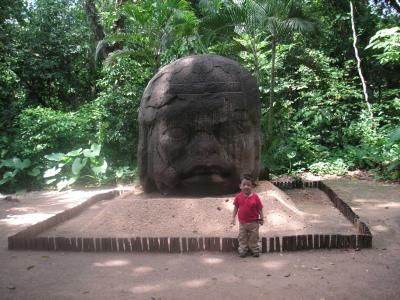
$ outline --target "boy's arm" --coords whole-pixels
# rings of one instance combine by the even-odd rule
[[[264,223],[264,219],[263,208],[261,208],[259,212],[260,220],[260,225],[263,225]]]
[[[234,225],[235,225],[236,221],[236,217],[238,210],[239,209],[235,206],[233,211],[231,224]]]

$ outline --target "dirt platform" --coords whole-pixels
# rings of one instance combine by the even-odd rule
[[[327,183],[369,225],[374,236],[373,248],[357,251],[349,249],[314,250],[282,253],[266,253],[256,259],[251,257],[243,259],[238,258],[236,253],[195,252],[182,254],[148,253],[97,253],[49,251],[7,251],[7,237],[25,228],[43,217],[74,206],[89,197],[85,191],[79,191],[79,197],[69,190],[64,193],[44,192],[27,193],[23,198],[16,194],[19,202],[0,201],[0,299],[30,300],[55,299],[65,300],[98,299],[144,300],[159,299],[165,300],[202,299],[313,299],[361,299],[365,300],[384,299],[397,299],[400,292],[398,281],[400,277],[400,185],[385,184],[368,181],[343,179],[331,180]]]
[[[131,193],[111,200],[104,200],[92,206],[76,217],[44,232],[39,236],[90,237],[131,237],[135,236],[160,237],[236,237],[238,231],[237,227],[230,224],[233,208],[234,195],[228,195],[217,197],[192,198],[186,197],[165,197],[155,194],[148,195]],[[281,236],[311,234],[357,234],[354,226],[334,207],[325,193],[316,188],[297,189],[289,190],[285,193],[268,182],[261,182],[256,190],[263,202],[266,219],[265,225],[260,227],[260,236]]]

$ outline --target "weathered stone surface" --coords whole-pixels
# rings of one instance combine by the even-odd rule
[[[260,154],[260,102],[258,89],[255,79],[235,61],[216,55],[199,55],[182,58],[162,68],[152,79],[147,86],[141,101],[139,113],[139,136],[138,157],[141,183],[146,192],[157,190],[166,193],[177,191],[217,193],[232,192],[237,190],[240,174],[250,174],[258,178]]]

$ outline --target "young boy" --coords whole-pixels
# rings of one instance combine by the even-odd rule
[[[259,235],[259,225],[263,225],[264,218],[263,213],[263,206],[261,201],[256,193],[252,191],[253,185],[253,181],[251,177],[245,174],[241,179],[240,187],[241,191],[234,199],[234,207],[232,219],[232,224],[235,225],[236,214],[238,214],[239,226],[239,236],[238,234],[239,246],[238,250],[240,257],[245,257],[250,249],[253,257],[259,257],[259,249],[258,245]]]

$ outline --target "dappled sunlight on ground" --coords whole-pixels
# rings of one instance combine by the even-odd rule
[[[149,273],[155,270],[153,269],[155,268],[146,266],[142,266],[140,267],[135,268],[132,270],[136,273],[145,274],[145,273]]]
[[[7,215],[5,219],[0,219],[0,224],[11,225],[32,225],[49,218],[49,217],[53,216],[53,214],[45,213],[27,213],[29,214],[19,215]]]
[[[182,282],[180,285],[181,286],[185,288],[199,288],[205,286],[209,281],[209,279],[192,279],[194,280],[190,280]]]
[[[374,231],[385,232],[389,231],[389,228],[387,226],[381,225],[374,225],[376,226],[371,226],[371,229]]]
[[[387,202],[385,203],[377,204],[376,207],[383,208],[400,208],[400,202]]]
[[[132,263],[128,260],[107,260],[109,261],[102,262],[98,262],[94,263],[94,266],[99,267],[120,267],[129,265]]]
[[[275,212],[271,212],[273,213],[267,213],[267,218],[269,223],[270,223],[274,226],[281,225],[287,222],[287,219],[280,214]]]
[[[352,200],[352,202],[359,203],[371,204],[374,203],[378,203],[382,202],[378,199],[370,199],[360,198],[356,198]]]
[[[270,260],[262,263],[260,265],[269,270],[279,270],[284,268],[288,265],[288,261],[286,260]]]
[[[208,258],[203,258],[202,261],[203,263],[212,265],[219,264],[223,263],[224,261],[224,260],[220,258],[206,257]]]
[[[150,284],[138,285],[131,288],[130,291],[135,294],[140,294],[152,292],[158,292],[164,290],[168,288],[168,286],[175,286],[176,284],[172,282],[164,282],[163,284],[157,283],[159,284]]]
[[[304,216],[305,214],[305,213],[299,210],[287,196],[285,197],[282,196],[282,192],[274,191],[275,190],[271,190],[267,192],[267,195],[274,198],[279,201],[282,205],[300,216]]]

